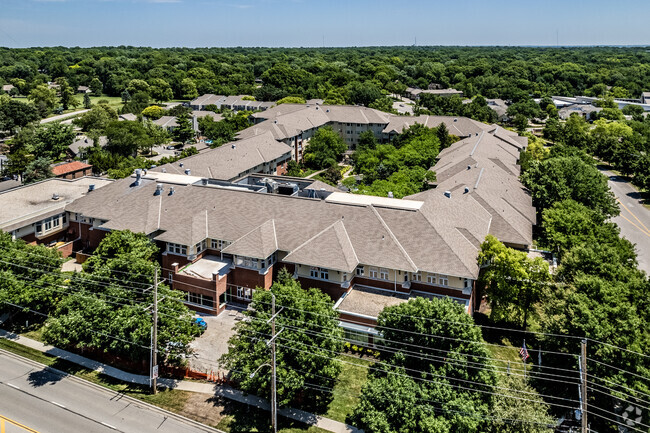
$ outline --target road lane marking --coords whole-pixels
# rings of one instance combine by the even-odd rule
[[[57,402],[53,401],[50,402],[55,405],[65,409],[66,407],[63,405]]]
[[[647,232],[637,225],[632,221],[623,215],[621,214],[620,216],[626,220],[635,227],[643,234],[649,237],[650,237],[650,233]]]
[[[618,199],[617,200],[639,223],[645,230],[646,233],[650,233],[650,231],[629,208]]]
[[[21,389],[17,386],[10,383],[6,383],[6,385],[7,385],[15,389],[16,389],[20,390]]]
[[[29,433],[39,433],[39,432],[22,424],[15,421],[5,416],[1,415],[0,416],[0,420],[2,420],[8,422],[8,423],[20,428]]]
[[[111,429],[116,430],[117,430],[117,428],[107,423],[103,422],[101,422],[101,424]]]

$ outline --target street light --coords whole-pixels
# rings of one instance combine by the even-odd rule
[[[259,366],[258,367],[255,371],[249,374],[249,378],[252,379],[253,379],[256,374],[262,367],[267,366],[271,368],[273,367],[269,364],[268,363],[264,363]]]

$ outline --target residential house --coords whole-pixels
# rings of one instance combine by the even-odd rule
[[[77,179],[86,176],[92,175],[92,165],[87,164],[80,161],[71,161],[73,162],[62,163],[52,166],[52,172],[55,177],[59,178],[68,179]]]
[[[48,244],[59,241],[69,241],[73,239],[65,236],[70,223],[67,214],[64,210],[65,206],[71,202],[111,183],[112,180],[88,177],[71,180],[54,178],[0,192],[0,206],[3,211],[0,215],[0,230],[11,234],[14,239],[22,239],[29,243]],[[64,252],[65,257],[73,253],[71,244]]]
[[[280,175],[286,173],[288,162],[291,158],[291,149],[286,145],[274,139],[271,134],[264,134],[222,145],[216,148],[203,151],[199,154],[185,158],[177,162],[160,166],[151,170],[155,172],[197,176],[204,178],[227,180],[232,180],[248,174],[257,173]]]
[[[153,125],[154,124],[162,128],[171,133],[178,125],[176,116],[163,116],[158,119],[153,121]]]
[[[92,93],[92,90],[87,86],[78,86],[77,91],[77,93],[85,94],[88,93]]]
[[[87,156],[87,148],[94,147],[95,143],[93,139],[88,137],[84,135],[81,135],[76,138],[74,142],[68,146],[66,153],[71,158],[76,158],[85,159]],[[107,146],[108,140],[106,136],[99,136],[99,146],[103,148]]]
[[[2,91],[7,92],[5,93],[10,93],[11,91],[11,90],[15,89],[15,86],[11,84],[4,84],[6,85],[2,85]]]
[[[463,96],[463,92],[452,88],[446,89],[426,89],[426,90],[415,88],[407,87],[405,96],[414,100],[419,100],[422,94],[428,94],[447,97],[454,95]]]
[[[124,113],[126,114],[121,114],[118,116],[118,120],[121,121],[135,121],[138,119],[136,115],[132,113]]]
[[[644,104],[650,104],[650,92],[643,92],[641,95],[641,103]]]
[[[576,114],[583,117],[587,120],[592,120],[602,109],[601,107],[597,107],[592,105],[582,104],[572,104],[564,107],[558,110],[558,114],[559,118],[563,120],[567,120],[572,114]]]

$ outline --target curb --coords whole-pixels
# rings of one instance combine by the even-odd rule
[[[51,372],[59,376],[68,378],[81,384],[88,387],[121,395],[121,399],[125,399],[136,405],[155,411],[171,418],[174,418],[184,423],[189,424],[210,433],[227,433],[223,431],[206,425],[183,416],[127,395],[118,392],[111,389],[91,382],[60,370],[53,368],[3,349],[0,349],[0,354],[2,354]]]

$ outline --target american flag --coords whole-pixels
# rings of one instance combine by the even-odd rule
[[[521,348],[519,353],[522,358],[523,362],[527,362],[526,361],[530,356],[527,349],[524,340],[523,344],[522,348]]]

